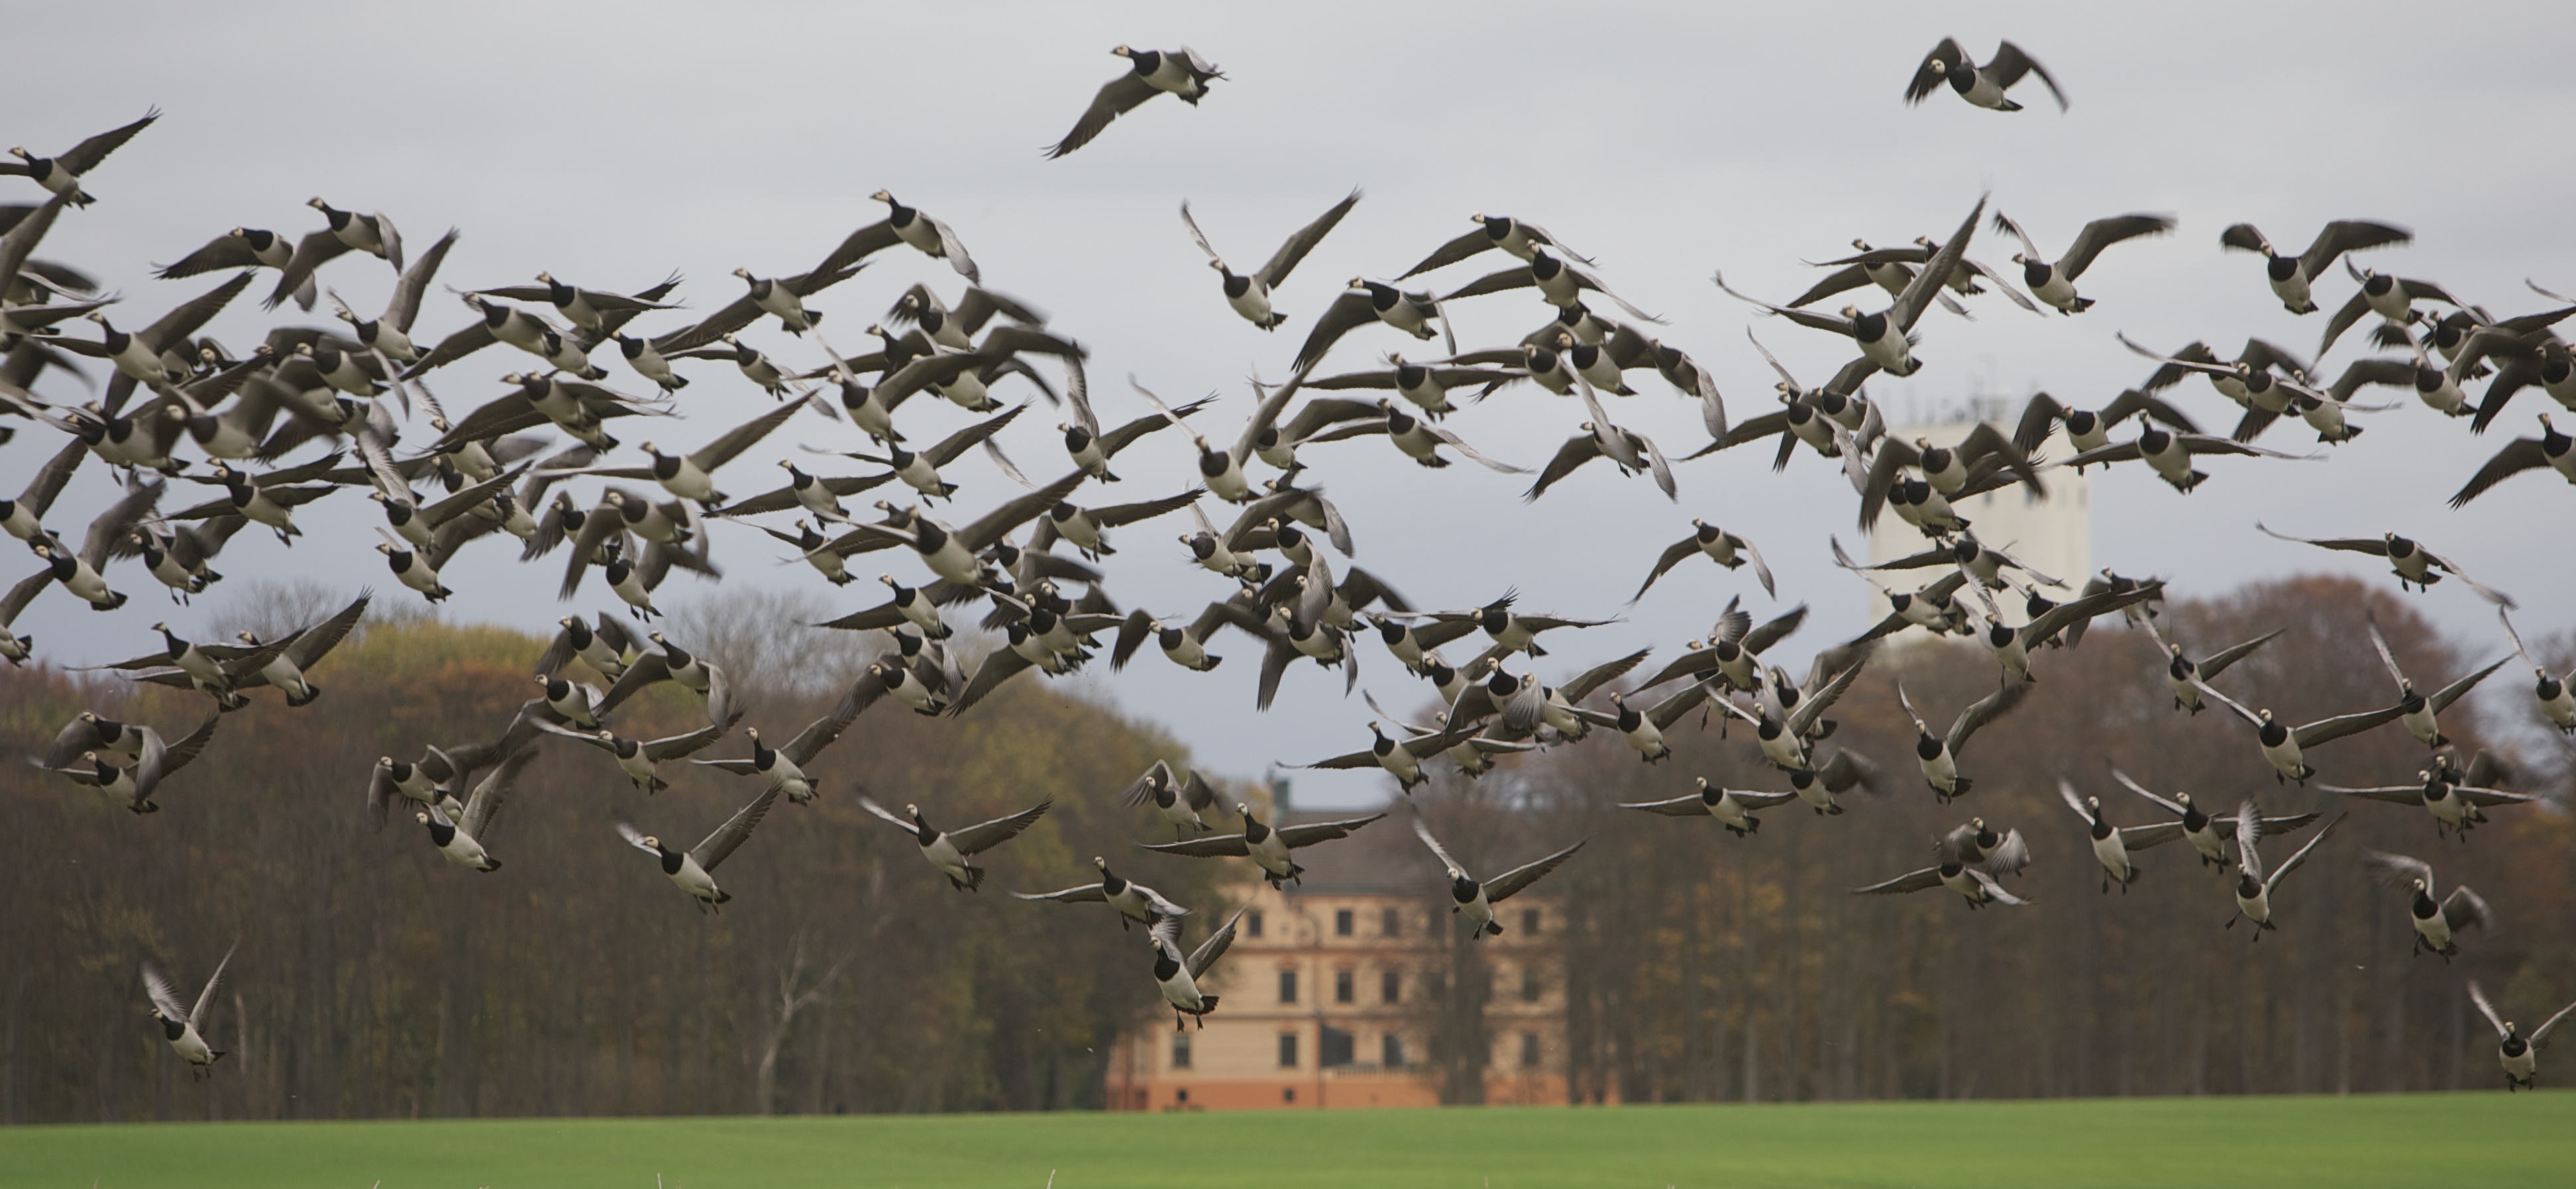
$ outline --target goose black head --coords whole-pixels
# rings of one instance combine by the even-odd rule
[[[2291,740],[2291,732],[2285,727],[2275,721],[2271,711],[2266,709],[2259,712],[2258,737],[2264,746],[2276,748]]]
[[[2245,900],[2255,900],[2263,894],[2263,884],[2248,871],[2240,871],[2236,893],[2239,898]]]
[[[1471,215],[1471,220],[1482,224],[1487,236],[1498,243],[1508,238],[1515,227],[1515,220],[1509,217],[1490,216],[1478,213]]]

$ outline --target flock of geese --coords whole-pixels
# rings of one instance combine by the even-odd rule
[[[1836,816],[1849,789],[1895,783],[1876,760],[1832,743],[1831,707],[1865,675],[1880,639],[1909,626],[1980,642],[1996,662],[1995,690],[1942,725],[1904,693],[1921,780],[1943,804],[1972,795],[1970,740],[2023,702],[2046,655],[2111,616],[2156,635],[2177,714],[2216,708],[2246,723],[2246,758],[2284,782],[2415,808],[2463,839],[2494,810],[2534,800],[2449,748],[2437,716],[2513,658],[2419,687],[2372,628],[2391,700],[2302,725],[2277,721],[2258,690],[2214,684],[2278,632],[2215,650],[2164,635],[2161,578],[2043,575],[1975,532],[1962,502],[2011,485],[2044,497],[2051,470],[2142,464],[2187,496],[2213,459],[2317,460],[2362,431],[2364,388],[2408,389],[2434,416],[2486,431],[2526,387],[2576,410],[2569,346],[2552,329],[2576,304],[2500,316],[2428,282],[2357,268],[2351,254],[2408,243],[2405,229],[2357,219],[2330,223],[2296,256],[2240,223],[2219,244],[2263,256],[2266,282],[2294,314],[2338,300],[2316,353],[2366,321],[2371,351],[2332,378],[2289,349],[2255,338],[2230,358],[2200,342],[2151,350],[2152,374],[2093,409],[2035,396],[2010,432],[1983,426],[1953,446],[1893,439],[1863,382],[1926,367],[1912,349],[1921,318],[1997,298],[2048,318],[2096,308],[2077,286],[2103,251],[2175,230],[2173,217],[2130,213],[2084,222],[2053,256],[2025,224],[1979,199],[1945,235],[1839,256],[1808,292],[1777,303],[1720,286],[1788,328],[1848,340],[1851,361],[1821,386],[1804,385],[1753,341],[1781,381],[1759,416],[1733,417],[1714,377],[1563,238],[1531,221],[1487,214],[1401,272],[1292,298],[1291,274],[1362,198],[1353,191],[1244,273],[1180,210],[1232,310],[1264,332],[1307,319],[1287,375],[1251,385],[1249,411],[1163,400],[1131,376],[1137,415],[1110,423],[1096,413],[1082,346],[1032,304],[987,286],[958,229],[879,190],[883,217],[826,242],[803,272],[754,273],[703,318],[680,310],[680,277],[628,294],[555,278],[434,293],[456,231],[410,253],[391,218],[310,201],[322,225],[300,234],[237,226],[158,270],[162,279],[221,278],[143,321],[81,269],[36,254],[58,218],[89,218],[92,179],[157,113],[47,157],[13,151],[42,198],[0,214],[0,408],[48,459],[0,511],[34,568],[0,600],[0,628],[52,589],[109,613],[147,576],[178,603],[209,590],[230,540],[252,526],[291,546],[300,509],[347,491],[381,506],[375,550],[397,584],[432,604],[458,596],[464,552],[563,566],[561,598],[609,605],[571,616],[531,670],[535,692],[494,735],[381,758],[365,784],[377,829],[400,807],[444,860],[480,873],[502,868],[496,818],[540,747],[588,747],[649,793],[683,760],[744,777],[750,798],[691,847],[629,823],[617,832],[704,912],[732,899],[716,876],[778,805],[822,796],[816,760],[881,699],[923,716],[962,715],[1026,669],[1049,677],[1131,662],[1149,642],[1173,665],[1213,673],[1229,629],[1259,656],[1254,698],[1266,709],[1290,666],[1336,668],[1356,691],[1363,652],[1381,649],[1442,708],[1413,722],[1373,698],[1366,746],[1306,766],[1385,771],[1408,793],[1441,766],[1473,778],[1506,756],[1613,736],[1653,764],[1687,715],[1740,720],[1783,788],[1697,788],[1630,808],[1755,833],[1761,812],[1793,802]],[[1597,460],[1677,501],[1681,463],[1750,444],[1842,468],[1865,530],[1889,512],[1922,535],[1922,552],[1871,567],[1833,556],[1890,597],[1885,620],[1793,667],[1782,651],[1806,606],[1757,622],[1738,594],[1703,637],[1657,667],[1641,649],[1550,686],[1533,666],[1608,620],[1533,612],[1508,591],[1478,606],[1420,611],[1386,578],[1353,565],[1355,525],[1303,472],[1312,452],[1393,450],[1412,465],[1530,472],[1475,450],[1458,431],[1495,394],[1527,386],[1568,402],[1570,435],[1530,482],[1530,501]],[[750,725],[723,669],[649,625],[673,569],[717,577],[716,539],[759,533],[841,587],[876,553],[886,597],[827,626],[882,634],[885,645],[830,713],[782,738]],[[368,611],[365,594],[337,614],[276,639],[188,640],[156,622],[150,647],[114,669],[210,698],[210,713],[183,733],[81,713],[37,762],[142,814],[260,686],[303,708],[325,695],[311,675]],[[2281,858],[2265,854],[2318,818],[2203,804],[2117,776],[2149,823],[2063,783],[2109,889],[2137,879],[2139,852],[2177,841],[2224,870],[2253,938],[2277,927],[2285,884],[2337,831],[2339,815]],[[1183,763],[1158,762],[1127,791],[1174,856],[1248,859],[1273,886],[1299,879],[1298,853],[1385,818],[1271,822]],[[1206,985],[1241,912],[1185,952],[1186,909],[1100,860],[1095,881],[1022,898],[1108,905],[1151,938],[1154,976],[1178,1026],[1217,1007]],[[2024,833],[1974,817],[1937,841],[1937,863],[1854,891],[1949,890],[1971,909],[2028,904],[2009,884],[2031,859]],[[1216,595],[1196,610],[1121,609],[1104,578],[1112,531],[1185,513],[1179,540]],[[2384,557],[2404,587],[2457,582],[2495,605],[2548,721],[2576,734],[2576,696],[2512,637],[2509,600],[2421,542],[2387,533],[2306,542]],[[1126,66],[1049,155],[1072,153],[1159,93],[1197,106],[1224,75],[1194,52],[1120,48]],[[982,887],[978,857],[1027,830],[1049,803],[971,825],[859,797],[959,891]],[[817,303],[884,252],[945,261],[964,288],[908,287],[841,352]],[[2406,893],[2418,949],[2450,955],[2489,911],[2465,885],[2439,894],[2430,863],[2371,851],[2369,869]],[[1908,85],[1909,103],[1947,86],[1977,108],[2019,111],[2006,92],[2045,68],[2008,41],[1981,67],[1945,39]],[[1582,843],[1480,879],[1412,815],[1476,937],[1502,932],[1493,907],[1573,859]],[[2394,724],[2426,746],[2417,777],[2388,787],[2322,784],[2327,744]],[[1763,552],[1739,529],[1698,521],[1653,560],[1631,603],[1698,557],[1777,595]],[[2544,415],[2461,486],[2455,507],[2528,470],[2576,481],[2576,448]],[[1054,478],[1032,481],[999,437],[1029,410],[996,394],[1012,382],[1063,408]],[[1613,402],[1661,389],[1696,407],[1709,441],[1677,455],[1613,417]],[[732,374],[773,397],[772,408],[709,436],[682,429],[688,387]],[[174,1051],[200,1068],[222,1057],[199,1029],[222,965],[192,1007],[150,966],[143,979]],[[46,525],[56,496],[91,459],[120,476],[123,494],[73,542]],[[1516,342],[1460,347],[1447,307],[1485,295],[1525,300],[1537,327]],[[663,739],[617,733],[619,707],[665,682],[703,703],[705,723]],[[264,308],[327,306],[334,322],[286,320],[244,351],[199,332],[260,283]],[[2508,1085],[2532,1084],[2535,1050],[2567,1012],[2524,1034],[2473,996],[2497,1027]],[[369,257],[397,278],[385,309],[355,310],[326,283]],[[1120,455],[1165,431],[1191,442],[1192,474],[1141,474]],[[1394,332],[1432,356],[1326,369],[1337,348]],[[2175,387],[2197,378],[2240,411],[2232,433],[2204,432]],[[851,446],[780,454],[776,487],[748,456],[793,421],[789,438]],[[35,394],[88,380],[85,359],[106,366],[105,387],[78,404]],[[2291,418],[2316,433],[2306,454],[2255,444]],[[946,402],[973,419],[933,439],[926,409]],[[2007,238],[2011,270],[1972,255],[1984,231]],[[971,658],[953,632],[978,623],[997,644]],[[1148,499],[1078,502],[1125,478]],[[35,643],[0,629],[0,654],[23,663]]]

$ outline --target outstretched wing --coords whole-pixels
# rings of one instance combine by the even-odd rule
[[[1511,870],[1486,881],[1484,888],[1489,902],[1499,902],[1530,886],[1565,862],[1587,843],[1586,839],[1544,858]]]
[[[1203,976],[1208,969],[1227,952],[1236,937],[1238,923],[1246,910],[1238,909],[1237,913],[1200,945],[1188,958],[1187,966],[1193,979]],[[1177,918],[1165,918],[1173,921],[1177,933]]]
[[[704,870],[712,871],[753,833],[774,802],[781,786],[772,784],[702,841],[690,853]]]
[[[1045,154],[1048,159],[1060,158],[1087,145],[1117,118],[1153,96],[1156,90],[1132,71],[1125,71],[1101,88],[1071,130]]]
[[[948,833],[948,839],[961,855],[972,855],[991,848],[1019,834],[1047,813],[1052,804],[1051,798],[1019,812]]]

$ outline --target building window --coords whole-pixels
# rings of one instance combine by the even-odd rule
[[[1542,910],[1535,908],[1528,908],[1521,911],[1521,929],[1525,936],[1536,936],[1540,931],[1542,916]]]
[[[1348,937],[1353,935],[1355,930],[1354,922],[1355,915],[1352,909],[1336,909],[1334,928],[1336,936]]]
[[[1186,1069],[1192,1066],[1192,1052],[1191,1037],[1185,1033],[1174,1035],[1171,1045],[1170,1066],[1175,1069]]]
[[[1295,1068],[1299,1062],[1299,1037],[1296,1033],[1280,1034],[1277,1039],[1278,1049],[1278,1065],[1283,1068]]]
[[[1293,1104],[1296,1100],[1296,1089],[1293,1087],[1283,1087],[1282,1096],[1283,1103]]]
[[[1521,973],[1520,996],[1525,1001],[1536,1001],[1542,997],[1543,987],[1539,974],[1535,967],[1524,967]]]
[[[1254,910],[1248,912],[1245,917],[1245,931],[1248,937],[1259,938],[1264,936],[1264,914],[1260,911]]]
[[[1520,1034],[1520,1063],[1523,1068],[1535,1068],[1541,1064],[1541,1041],[1538,1032],[1525,1031]]]
[[[1389,969],[1382,972],[1380,982],[1382,1003],[1392,1004],[1400,1002],[1402,981],[1400,971]]]
[[[1405,1066],[1405,1054],[1402,1038],[1390,1032],[1382,1037],[1381,1050],[1381,1065],[1388,1069],[1399,1069]]]
[[[1326,1068],[1348,1066],[1355,1063],[1355,1034],[1326,1025],[1319,1028],[1319,1065]]]
[[[1401,914],[1399,909],[1390,907],[1381,911],[1381,934],[1388,937],[1395,937],[1401,935]]]
[[[1279,1002],[1283,1004],[1295,1004],[1298,1000],[1298,980],[1296,971],[1292,969],[1279,971],[1278,988]]]
[[[1355,1002],[1354,973],[1348,969],[1335,972],[1334,997],[1337,1003],[1351,1003]]]
[[[1185,1087],[1176,1088],[1175,1095],[1175,1103],[1186,1105],[1189,1101],[1189,1089]]]

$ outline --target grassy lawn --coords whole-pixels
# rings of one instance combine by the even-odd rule
[[[1039,1189],[1053,1168],[1059,1189],[1381,1186],[1517,1189],[1529,1185],[1675,1187],[1992,1185],[2017,1186],[2376,1186],[2576,1184],[2576,1093],[1990,1103],[1289,1112],[1164,1116],[1076,1114],[910,1117],[253,1124],[0,1129],[0,1186],[335,1189],[514,1186],[641,1188],[660,1175],[672,1189],[827,1186],[891,1189]]]

